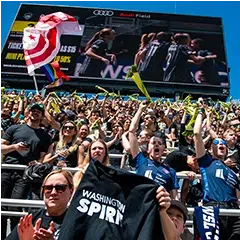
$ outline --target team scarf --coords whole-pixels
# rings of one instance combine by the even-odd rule
[[[200,207],[196,207],[194,210],[194,221],[195,225],[194,232],[194,239],[197,240],[219,240],[219,225],[218,220],[219,212],[219,208],[211,206],[204,206]]]

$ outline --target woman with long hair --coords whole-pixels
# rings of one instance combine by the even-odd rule
[[[44,158],[43,162],[56,163],[56,165],[60,166],[77,167],[78,163],[78,159],[80,154],[79,147],[78,132],[77,126],[76,125],[73,121],[69,120],[68,120],[63,123],[63,124],[60,130],[59,137],[59,141],[51,144],[48,150],[48,152]]]
[[[89,164],[92,159],[96,160],[100,162],[104,165],[106,166],[110,166],[110,162],[109,157],[108,148],[106,144],[103,140],[99,139],[98,140],[91,142],[88,149],[87,153],[81,166],[78,166],[82,168],[77,172],[75,173],[73,178],[74,184],[74,189],[76,190]]]
[[[150,34],[143,34],[141,38],[140,45],[138,51],[135,56],[134,61],[134,65],[137,65],[138,66],[141,60],[140,58],[140,54],[142,50],[146,47],[149,42],[149,38],[148,35]]]
[[[80,68],[80,75],[84,76],[95,77],[101,77],[101,71],[104,69],[105,65],[110,65],[111,63],[116,64],[116,56],[113,54],[109,54],[108,51],[108,44],[115,39],[115,32],[113,29],[109,28],[105,28],[95,34],[88,42],[86,45],[85,49],[85,53],[86,57],[81,67]]]
[[[41,240],[48,239],[57,239],[59,235],[62,223],[68,207],[68,203],[72,197],[73,189],[73,179],[72,174],[68,171],[59,169],[54,171],[53,171],[46,176],[43,182],[41,189],[42,194],[45,205],[45,207],[38,210],[21,218],[19,224],[13,230],[10,234],[6,239],[9,240],[28,240],[37,239]]]

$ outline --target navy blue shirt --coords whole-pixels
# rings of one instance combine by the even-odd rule
[[[203,189],[204,195],[203,200],[206,202],[212,201],[217,202],[237,202],[236,189],[239,189],[239,181],[236,174],[220,160],[214,158],[206,153],[203,157],[199,158],[198,161],[202,178]]]
[[[100,73],[104,68],[106,64],[101,60],[95,59],[91,57],[87,56],[86,57],[80,69],[80,74],[85,76],[96,77],[101,77],[101,73]],[[108,45],[107,44],[104,40],[100,39],[98,39],[91,45],[91,49],[93,50],[95,54],[103,57],[106,58],[107,49]]]
[[[144,156],[142,152],[139,152],[135,158],[136,160],[136,173],[143,176],[147,177],[153,180],[157,183],[165,188],[168,192],[174,189],[179,189],[178,181],[177,178],[175,170],[172,168],[156,161],[152,160],[149,159]]]

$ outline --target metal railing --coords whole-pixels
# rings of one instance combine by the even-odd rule
[[[1,205],[3,206],[16,207],[35,208],[44,208],[45,206],[44,201],[42,200],[32,200],[14,199],[2,198],[1,201]],[[240,209],[221,209],[220,207],[220,216],[240,216]],[[191,207],[187,207],[189,216],[190,215],[193,215],[194,210],[195,209]],[[23,212],[11,212],[13,215],[13,213],[20,214],[25,215],[23,214],[27,214]],[[10,213],[10,211],[2,211],[1,214],[3,215],[7,213]]]
[[[3,169],[14,170],[25,170],[27,167],[27,165],[10,164],[2,164],[1,168]],[[188,178],[187,173],[187,171],[184,171],[184,173],[179,172],[176,174],[178,178],[185,179],[187,179]],[[64,167],[61,169],[66,170],[67,170],[73,173],[74,173],[81,169],[79,168],[74,168]],[[196,179],[201,179],[201,175],[200,174],[196,174]],[[136,172],[134,171],[128,171],[134,173]]]

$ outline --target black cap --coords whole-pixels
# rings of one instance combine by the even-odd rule
[[[36,109],[42,112],[43,114],[44,112],[44,105],[43,104],[33,103],[30,107],[29,109],[30,111],[34,109]]]
[[[187,146],[183,147],[180,151],[181,153],[192,156],[196,156],[196,152],[195,152],[194,148],[193,148],[190,146]]]
[[[76,117],[76,115],[73,111],[69,110],[62,110],[62,112],[66,114],[69,120],[75,121]]]
[[[184,221],[185,223],[187,218],[188,212],[188,211],[186,207],[181,201],[175,200],[171,200],[171,206],[169,207],[175,207],[177,208],[183,213],[184,217]]]

